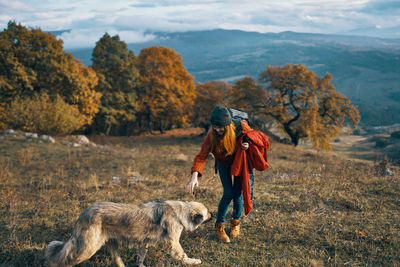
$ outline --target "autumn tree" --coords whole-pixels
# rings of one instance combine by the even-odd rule
[[[239,109],[245,111],[249,114],[249,119],[252,124],[261,127],[265,121],[264,106],[267,95],[265,90],[251,77],[245,75],[245,77],[236,81],[234,85],[231,89],[229,93],[229,106],[233,108]]]
[[[52,99],[57,95],[62,97],[66,104],[78,107],[81,118],[82,126],[90,124],[98,111],[98,104],[100,100],[100,94],[93,89],[98,83],[97,75],[93,69],[85,67],[81,62],[77,60],[70,54],[63,51],[63,41],[57,40],[54,35],[46,33],[39,29],[29,29],[21,25],[14,22],[9,22],[7,28],[0,33],[0,108],[4,110],[16,96],[32,96],[35,94],[47,93]]]
[[[227,106],[227,97],[230,90],[232,86],[225,82],[221,81],[209,81],[211,82],[199,83],[196,86],[196,97],[194,103],[193,112],[193,116],[192,121],[194,125],[204,128],[206,133],[210,126],[210,115],[212,111],[216,105],[222,105]]]
[[[99,111],[95,119],[94,128],[98,131],[106,134],[121,135],[127,135],[132,133],[134,124],[136,120],[137,104],[137,97],[136,92],[138,88],[139,78],[139,74],[136,68],[136,58],[133,52],[129,50],[125,42],[121,41],[118,35],[112,37],[106,32],[98,42],[97,42],[92,54],[92,66],[98,74],[99,80],[96,90],[102,94],[101,102]]]
[[[264,112],[276,121],[279,126],[290,138],[293,143],[296,147],[301,139],[310,139],[313,144],[314,148],[330,149],[329,139],[337,135],[342,127],[349,125],[353,127],[358,123],[360,118],[357,108],[350,104],[350,100],[343,95],[337,92],[335,87],[332,83],[332,76],[328,74],[321,78],[311,71],[302,65],[295,65],[289,64],[282,67],[274,67],[268,66],[265,72],[260,75],[260,81],[264,83],[268,95],[264,107]]]
[[[141,81],[141,87],[138,94],[140,109],[140,125],[151,132],[153,129],[163,131],[174,126],[188,126],[192,113],[192,109],[195,96],[195,90],[194,79],[187,71],[182,62],[182,58],[174,50],[164,47],[158,47],[156,46],[142,49],[138,58],[138,65]]]

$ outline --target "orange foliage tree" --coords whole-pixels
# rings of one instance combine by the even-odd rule
[[[174,126],[188,126],[192,113],[192,109],[195,96],[195,90],[194,79],[187,71],[182,62],[182,58],[174,50],[164,47],[159,47],[156,46],[142,49],[138,58],[138,62],[137,66],[140,73],[141,85],[138,91],[138,96],[140,108],[139,117],[140,126],[151,132],[153,129],[163,131]]]
[[[136,62],[136,58],[133,52],[129,50],[125,42],[121,41],[118,35],[112,37],[106,33],[102,37],[96,44],[92,54],[92,66],[98,74],[99,80],[96,90],[102,93],[100,109],[95,119],[94,127],[97,132],[102,132],[106,134],[121,135],[128,135],[133,133],[134,125],[136,121],[137,105],[137,97],[136,93],[139,83],[139,73],[135,66]]]
[[[264,83],[267,94],[264,105],[259,105],[264,108],[264,113],[274,119],[277,124],[290,138],[293,143],[296,147],[301,139],[310,139],[314,147],[329,150],[331,147],[329,143],[330,138],[337,135],[342,127],[349,125],[353,127],[358,123],[360,119],[358,109],[350,104],[350,100],[343,95],[337,92],[335,87],[332,83],[332,76],[328,74],[321,78],[311,71],[302,65],[295,65],[289,64],[282,67],[274,67],[268,66],[265,72],[260,75],[260,81]]]
[[[32,96],[37,93],[47,93],[51,98],[58,94],[68,104],[78,108],[82,121],[81,127],[91,123],[93,118],[98,111],[98,106],[101,94],[95,91],[94,88],[98,82],[97,75],[93,69],[85,67],[81,62],[77,60],[70,54],[63,51],[63,41],[57,40],[54,35],[46,33],[39,29],[29,29],[21,25],[14,22],[9,22],[7,28],[0,33],[0,107],[4,110],[16,96]]]
[[[193,116],[192,121],[194,125],[204,128],[206,133],[210,126],[210,115],[212,111],[216,105],[227,105],[227,97],[232,87],[232,86],[222,81],[211,81],[204,83],[198,83],[196,86],[196,95],[194,107],[193,112]]]
[[[239,109],[247,112],[249,116],[249,120],[253,125],[260,126],[265,122],[264,106],[267,96],[266,92],[261,85],[257,84],[255,80],[252,77],[246,76],[245,77],[236,81],[234,85],[231,89],[229,93],[229,106],[233,108]]]

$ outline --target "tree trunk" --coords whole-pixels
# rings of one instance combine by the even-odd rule
[[[298,146],[299,140],[298,136],[296,135],[293,137],[291,137],[292,141],[294,145],[294,146]]]
[[[286,124],[284,124],[284,128],[286,132],[289,136],[293,145],[296,146],[298,145],[299,141],[300,137],[299,139],[299,135],[298,133],[293,131],[290,127],[290,125]]]
[[[149,110],[147,114],[147,118],[148,130],[150,134],[153,134],[152,131],[153,133],[152,128],[152,117],[151,110]]]
[[[111,123],[109,124],[108,125],[106,132],[106,136],[110,136],[109,135],[111,131],[112,124]]]
[[[161,134],[164,134],[165,132],[165,130],[162,122],[160,122],[160,124],[159,129]]]

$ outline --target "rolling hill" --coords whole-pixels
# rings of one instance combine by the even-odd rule
[[[400,39],[389,39],[355,36],[315,34],[289,32],[275,33],[259,33],[220,29],[216,30],[175,33],[155,33],[159,37],[152,41],[143,43],[128,44],[128,46],[137,56],[142,48],[153,46],[165,46],[173,49],[182,55],[184,65],[195,78],[197,82],[204,82],[212,80],[222,80],[232,83],[236,80],[246,75],[257,78],[267,65],[272,66],[291,64],[302,64],[315,72],[320,76],[330,73],[333,77],[333,82],[339,91],[351,99],[353,103],[359,107],[362,116],[361,123],[371,125],[388,125],[400,122]],[[69,50],[86,65],[91,65],[91,48]]]

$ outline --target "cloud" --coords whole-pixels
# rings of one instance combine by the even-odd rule
[[[121,40],[127,43],[138,43],[150,41],[155,39],[157,36],[153,34],[144,33],[143,31],[118,31],[114,30],[116,31],[111,31],[109,32],[112,36],[117,34],[120,36]]]
[[[30,7],[30,6],[23,3],[24,2],[16,1],[0,0],[0,7],[3,11],[6,10],[10,12],[30,12],[34,11],[34,8]]]
[[[202,30],[215,28],[218,26],[212,22],[203,21],[194,19],[181,19],[177,18],[171,19],[160,17],[136,16],[127,16],[119,18],[115,21],[113,25],[118,28],[123,29],[128,29],[146,31],[161,31],[170,32],[181,31]]]
[[[394,15],[396,11],[398,16],[399,15],[400,9],[400,3],[398,0],[392,1],[394,0],[391,0],[387,1],[371,1],[365,5],[362,11],[367,13],[374,14],[386,14],[390,15],[390,13]]]
[[[115,30],[116,33],[125,33],[127,39],[138,40],[145,40],[152,37],[143,33],[149,31],[164,31],[168,32],[202,30],[221,28],[263,32],[294,31],[320,33],[334,33],[350,31],[358,28],[373,27],[380,24],[382,28],[397,27],[400,23],[400,0],[288,0],[284,1],[272,0],[268,1],[262,0],[158,0],[151,1],[145,0],[102,0],[92,1],[70,0],[66,1],[36,0],[0,0],[0,26],[6,26],[8,20],[15,20],[26,26],[39,27],[46,31],[55,30],[72,29],[70,35],[64,36],[66,45],[76,45],[80,42],[93,45],[106,31]]]
[[[136,1],[136,3],[131,4],[131,6],[138,7],[153,7],[158,6],[163,7],[174,6],[172,7],[184,6],[197,5],[201,4],[202,5],[206,5],[214,3],[228,2],[229,3],[229,1],[213,0],[200,0],[202,1],[196,0],[184,0],[186,1],[178,0],[164,0],[152,1],[152,3],[148,3],[148,0],[144,0],[140,1]],[[234,1],[230,1],[230,2],[236,2]]]
[[[112,36],[119,35],[120,39],[126,43],[139,43],[148,41],[152,40],[156,38],[156,36],[152,34],[147,34],[142,31],[118,31],[114,29],[102,30],[104,29],[88,30],[76,30],[74,29],[69,32],[65,32],[58,37],[64,41],[64,47],[68,49],[75,48],[90,47],[94,47],[96,42],[107,32]]]
[[[13,19],[13,17],[6,15],[0,15],[0,25],[7,25],[8,22]],[[2,28],[1,26],[0,29]]]
[[[156,7],[156,4],[154,3],[150,3],[145,2],[141,3],[138,3],[130,4],[131,7],[138,8],[152,8]]]

